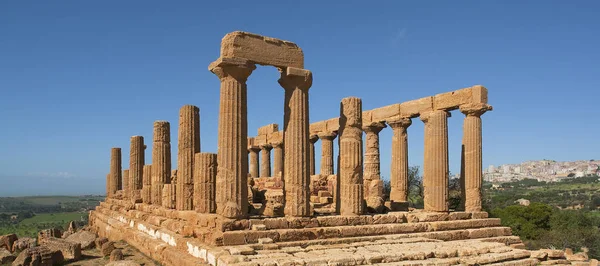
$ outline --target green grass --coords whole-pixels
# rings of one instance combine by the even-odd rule
[[[22,200],[29,203],[39,205],[56,205],[60,203],[77,202],[78,202],[82,199],[90,199],[103,200],[103,197],[92,196],[88,197],[74,196],[30,196],[26,197],[21,197]]]
[[[68,213],[56,213],[42,214],[38,214],[31,218],[25,219],[18,224],[23,225],[27,225],[45,223],[49,223],[62,222],[67,223],[71,221],[80,221],[81,217],[85,217],[89,214],[80,212],[70,212]]]

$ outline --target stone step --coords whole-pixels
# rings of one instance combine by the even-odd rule
[[[500,220],[495,218],[489,218],[485,219],[476,219],[451,221],[387,224],[345,226],[305,228],[297,229],[275,229],[258,231],[252,230],[248,230],[228,231],[223,233],[221,245],[240,245],[258,243],[259,239],[269,238],[276,242],[280,242],[334,238],[386,235],[395,234],[403,234],[444,231],[461,230],[461,229],[468,230],[463,238],[480,238],[502,236],[510,235],[510,229],[501,226]],[[480,230],[493,227],[503,229],[494,229],[502,231],[501,233],[493,232],[489,230]]]

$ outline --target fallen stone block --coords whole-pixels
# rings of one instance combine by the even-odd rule
[[[48,266],[60,264],[64,262],[64,259],[62,255],[59,251],[51,251],[48,247],[44,246],[38,246],[36,247],[28,248],[22,251],[17,258],[13,261],[12,266],[28,266],[33,265]]]
[[[65,237],[66,240],[74,243],[78,243],[81,245],[81,249],[85,250],[88,249],[92,248],[95,246],[96,234],[92,232],[83,230],[81,230],[77,232],[70,235],[66,238]]]
[[[81,245],[78,243],[74,243],[64,239],[52,237],[44,238],[40,244],[48,248],[53,251],[57,251],[61,252],[64,259],[67,260],[78,260],[82,257],[81,249]]]
[[[18,240],[14,242],[11,251],[14,252],[19,252],[31,247],[35,247],[37,244],[37,240],[34,238],[25,237],[25,238],[18,239]]]
[[[7,250],[12,250],[13,243],[18,240],[18,238],[16,234],[6,234],[8,235],[4,235],[0,236],[0,248],[4,248]]]

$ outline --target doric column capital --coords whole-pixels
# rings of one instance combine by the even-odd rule
[[[312,74],[309,70],[292,67],[288,67],[284,69],[282,68],[278,68],[282,75],[278,81],[279,83],[285,90],[298,88],[299,89],[308,91],[308,90],[312,85]]]
[[[319,139],[319,136],[316,134],[312,135],[310,135],[309,138],[309,142],[312,144],[316,143]]]
[[[283,146],[283,141],[279,141],[271,143],[272,147],[275,148],[282,148]]]
[[[474,116],[478,117],[484,114],[485,112],[493,110],[492,106],[484,103],[469,103],[471,104],[466,104],[459,107],[461,112],[467,116]]]
[[[385,123],[381,122],[372,122],[372,123],[365,125],[363,125],[363,131],[367,133],[374,133],[378,134],[381,130],[387,127]]]
[[[257,146],[249,146],[248,149],[249,152],[259,152],[261,149],[261,147]]]
[[[261,146],[260,144],[260,148],[263,150],[265,150],[270,151],[273,147],[273,145],[271,144],[262,144]]]
[[[425,123],[427,123],[432,115],[440,114],[441,113],[445,113],[446,115],[446,117],[451,117],[451,113],[447,111],[443,110],[432,110],[434,111],[429,111],[421,113],[420,115],[420,119]]]
[[[387,121],[387,123],[392,129],[401,128],[408,128],[412,123],[412,121],[410,117],[396,117],[398,118],[394,118]]]
[[[333,132],[321,132],[317,134],[318,138],[322,140],[334,140],[336,138],[337,134],[337,132],[335,131]]]
[[[209,65],[209,70],[213,73],[218,76],[220,80],[230,77],[238,81],[238,82],[245,83],[247,79],[255,68],[256,66],[248,60],[244,59],[236,58],[219,58],[214,62]]]

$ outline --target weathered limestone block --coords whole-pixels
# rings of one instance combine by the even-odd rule
[[[34,247],[28,248],[22,251],[17,258],[13,261],[12,266],[35,266],[33,265],[46,266],[59,265],[63,263],[64,259],[60,251],[54,251],[45,246],[38,246]]]
[[[137,198],[139,192],[137,193],[135,192],[141,190],[143,186],[143,169],[145,161],[145,149],[144,140],[142,136],[132,136],[131,139],[130,153],[129,182],[129,196],[134,202],[141,201],[141,198]]]
[[[431,97],[426,97],[419,99],[401,103],[400,106],[400,115],[404,117],[417,117],[421,113],[427,112],[433,110],[433,97],[429,96]]]
[[[383,189],[383,181],[381,180],[380,165],[379,133],[379,132],[387,126],[381,122],[374,122],[363,126],[363,129],[366,133],[366,151],[364,155],[364,175],[363,179],[364,189],[364,195],[369,211],[378,213],[382,212],[384,208]]]
[[[366,125],[373,122],[383,121],[386,121],[392,118],[400,115],[400,104],[394,104],[382,107],[373,109],[370,112],[370,116],[369,123],[362,123]],[[365,121],[365,119],[363,116],[363,121]],[[364,111],[363,114],[364,116]]]
[[[123,260],[124,257],[121,249],[115,249],[110,253],[109,260],[111,262]]]
[[[72,242],[61,238],[50,237],[44,239],[41,242],[42,245],[49,248],[52,251],[59,251],[62,255],[64,259],[69,260],[78,260],[82,257],[81,248],[81,244]]]
[[[449,175],[448,152],[448,131],[447,122],[448,112],[441,110],[434,111],[421,114],[420,118],[425,124],[425,143],[424,156],[423,175],[424,197],[424,207],[425,211],[433,211],[444,212],[448,211],[448,189]]]
[[[108,241],[102,245],[100,251],[101,249],[101,254],[105,257],[109,256],[110,255],[112,251],[116,249],[115,244],[113,241]]]
[[[464,164],[461,177],[464,178],[463,183],[463,197],[465,211],[470,212],[478,212],[482,210],[482,160],[482,139],[481,116],[487,111],[492,110],[492,106],[482,103],[464,105],[460,106],[460,111],[465,114],[465,118],[463,128],[463,140],[462,155]]]
[[[10,251],[11,251],[13,246],[14,242],[18,240],[18,238],[16,234],[6,234],[8,235],[4,235],[0,236],[0,248],[4,248]]]
[[[194,206],[196,211],[202,213],[214,213],[216,209],[215,197],[216,191],[217,159],[217,155],[212,153],[195,153],[194,172]]]
[[[264,144],[260,146],[261,151],[260,160],[261,160],[260,167],[260,177],[271,177],[271,163],[270,165],[271,160],[270,156],[270,152],[272,148],[272,145],[268,144]]]
[[[245,36],[239,32],[226,36],[222,44],[231,48],[222,48],[222,57],[209,65],[209,70],[218,76],[221,82],[220,96],[217,163],[218,167],[216,181],[216,185],[219,189],[216,194],[217,213],[229,218],[240,218],[246,216],[248,212],[248,191],[247,187],[248,165],[247,142],[247,88],[246,83],[247,79],[256,66],[249,60],[229,58],[238,54],[232,52],[234,40],[241,40],[235,36]]]
[[[241,31],[229,33],[222,39],[221,46],[221,58],[244,58],[249,60],[253,63],[263,65],[270,65],[278,67],[289,67],[304,68],[304,56],[302,50],[295,44],[291,42]]]
[[[321,141],[322,147],[321,163],[320,170],[321,175],[329,176],[334,174],[333,141],[337,135],[337,132],[322,132],[317,135]]]
[[[278,124],[270,124],[268,125],[263,126],[259,128],[258,129],[258,135],[267,135],[278,131],[279,129]]]
[[[169,183],[163,185],[162,198],[162,206],[168,209],[175,209],[176,207],[176,197],[177,193],[176,189],[178,180],[177,174],[178,170],[172,170],[171,177]]]
[[[11,252],[5,249],[1,248],[0,249],[0,265],[7,265],[12,262],[16,259],[16,255],[11,254]]]
[[[62,232],[60,228],[52,228],[48,229],[45,229],[38,232],[38,238],[37,238],[39,243],[43,242],[46,238],[54,237],[55,238],[59,238],[62,236]]]
[[[248,147],[249,157],[249,171],[250,177],[254,178],[259,177],[259,154],[260,150],[261,150],[259,146],[250,146]]]
[[[164,184],[168,183],[171,173],[171,160],[170,129],[170,123],[166,121],[155,121],[154,124],[152,157],[152,195],[151,199],[153,205],[161,205],[163,188]]]
[[[121,152],[121,148],[115,147],[111,149],[110,172],[110,181],[109,188],[110,188],[108,196],[113,196],[117,191],[122,189],[122,167]]]
[[[143,177],[142,198],[142,202],[148,204],[152,204],[152,165],[144,165],[143,170]]]
[[[310,180],[309,135],[309,111],[308,92],[312,84],[312,73],[304,69],[292,67],[288,67],[282,70],[281,76],[278,82],[285,89],[284,128],[284,171],[283,169],[285,204],[285,216],[307,216],[311,215],[309,186]]]
[[[392,211],[401,211],[399,210],[407,211],[407,208],[395,208],[398,207],[408,207],[408,204],[402,204],[408,202],[408,198],[409,186],[408,182],[409,178],[408,153],[408,142],[407,129],[412,123],[411,119],[406,117],[398,117],[388,121],[388,125],[393,129],[392,145],[391,174],[390,178],[391,190],[390,194],[391,208]]]
[[[352,97],[342,99],[341,104],[339,139],[340,167],[339,173],[340,189],[338,211],[341,215],[348,216],[354,216],[364,214],[363,179],[363,163],[362,159],[363,155],[362,124],[362,102],[360,98]]]
[[[101,250],[103,244],[108,242],[109,240],[105,237],[100,237],[95,240],[95,245],[96,249]]]
[[[199,108],[192,105],[185,105],[180,109],[178,139],[178,161],[177,165],[178,171],[178,178],[176,204],[176,210],[193,210],[193,197],[194,185],[193,181],[194,159],[195,154],[200,152],[200,133]]]
[[[13,243],[11,251],[14,252],[19,252],[31,247],[33,247],[37,245],[37,241],[35,238],[25,237],[17,240]]]
[[[264,206],[263,215],[275,217],[276,216],[284,216],[284,194],[282,190],[274,189],[270,189],[265,192],[265,197],[263,203]]]
[[[95,246],[96,234],[90,231],[84,230],[80,230],[65,238],[65,240],[75,243],[81,244],[80,245],[82,250],[84,250],[92,248]]]

